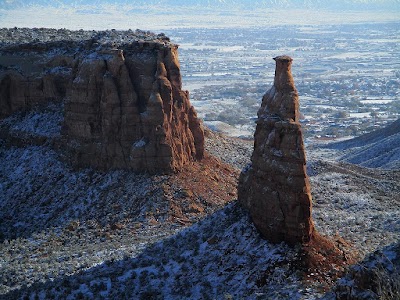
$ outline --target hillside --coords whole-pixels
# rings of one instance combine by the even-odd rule
[[[345,152],[344,154],[340,159],[347,162],[371,168],[377,168],[398,170],[400,167],[400,120],[398,120],[385,127],[361,136],[348,140],[332,144],[328,146]]]
[[[307,171],[311,185],[312,216],[316,231],[331,238],[333,246],[343,251],[343,257],[332,264],[314,264],[333,252],[328,250],[323,257],[313,243],[290,247],[284,243],[273,244],[262,238],[247,213],[237,202],[237,184],[240,171],[250,162],[254,142],[226,136],[203,127],[189,101],[189,93],[182,90],[177,48],[165,35],[139,31],[74,32],[61,30],[67,36],[74,35],[78,40],[46,42],[48,34],[38,35],[36,42],[18,45],[18,40],[30,40],[35,32],[52,32],[46,29],[13,30],[15,45],[4,43],[1,72],[0,169],[0,299],[310,299],[398,299],[400,295],[400,208],[400,170],[371,169],[340,161],[344,150],[314,145],[307,148]],[[150,169],[127,164],[133,157],[138,164],[151,163]],[[317,258],[306,264],[310,252]],[[105,159],[119,164],[102,164]],[[349,267],[355,258],[359,264]],[[367,137],[364,146],[372,139]]]
[[[0,150],[1,161],[1,230],[2,234],[0,299],[22,299],[26,294],[40,299],[55,298],[77,299],[82,298],[182,299],[245,298],[314,299],[323,295],[328,282],[319,282],[318,276],[303,279],[301,269],[296,269],[297,251],[282,244],[273,245],[261,239],[245,212],[236,203],[236,182],[239,170],[250,158],[253,143],[206,131],[206,148],[209,153],[205,161],[192,164],[181,172],[169,175],[139,175],[129,171],[98,172],[91,169],[73,170],[62,159],[62,149],[56,148],[62,105],[51,104],[26,114],[14,114],[0,123],[10,129],[8,138],[3,137]],[[376,257],[396,262],[396,248],[383,248],[398,243],[400,228],[400,209],[394,209],[400,203],[399,171],[378,171],[332,161],[332,150],[310,149],[309,169],[314,201],[313,217],[318,231],[331,236],[339,235],[352,245],[362,258],[379,249]],[[344,279],[336,290],[341,290],[350,281]],[[369,257],[364,264],[373,267]],[[327,293],[325,299],[334,299],[331,293]],[[394,273],[381,273],[392,278]],[[47,137],[45,143],[41,137]]]

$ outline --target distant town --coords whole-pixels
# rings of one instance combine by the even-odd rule
[[[192,102],[207,126],[234,136],[251,138],[254,131],[256,114],[264,93],[272,86],[275,64],[272,58],[284,54],[292,56],[294,60],[292,70],[300,98],[301,121],[304,128],[305,137],[309,139],[334,139],[355,136],[380,128],[400,117],[400,68],[398,23],[376,24],[326,25],[291,25],[254,29],[227,28],[223,29],[175,29],[167,33],[175,43],[180,45],[180,57],[184,89],[190,90]]]

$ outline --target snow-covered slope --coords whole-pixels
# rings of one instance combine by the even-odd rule
[[[393,169],[397,170],[400,169],[400,119],[386,127],[350,140],[337,143],[330,145],[330,147],[344,151],[345,153],[341,158],[341,160],[366,167],[374,168]]]
[[[244,211],[234,202],[224,205],[224,201],[217,200],[219,191],[223,191],[233,200],[237,174],[228,166],[214,160],[213,164],[202,164],[196,171],[180,174],[153,176],[122,171],[98,172],[92,169],[72,170],[65,161],[59,143],[62,105],[52,104],[46,107],[22,114],[15,114],[0,122],[0,127],[4,135],[0,140],[0,299],[259,299],[316,299],[324,295],[323,284],[310,274],[306,279],[299,265],[298,251],[283,244],[273,245],[261,238]],[[397,244],[400,237],[400,185],[400,172],[369,169],[333,161],[332,154],[329,162],[312,151],[309,168],[312,172],[311,181],[314,206],[313,217],[318,231],[329,236],[339,235],[352,244],[362,257],[377,250],[382,251],[363,261],[360,267],[355,266],[333,291],[326,294],[325,299],[335,299],[337,290],[345,296],[353,291],[369,297],[356,299],[376,299],[390,288],[394,293],[400,262]],[[208,132],[206,142],[208,151],[237,167],[243,167],[251,154],[251,143]],[[383,282],[376,280],[369,287],[353,280],[366,267],[374,274],[393,277],[388,288],[379,289]],[[180,176],[192,183],[192,187],[184,186]]]
[[[355,266],[351,267],[348,273],[338,281],[337,285],[333,291],[326,294],[323,298],[324,300],[345,299],[370,300],[395,300],[400,299],[400,242],[375,252],[369,256],[362,262]]]
[[[352,163],[361,165],[361,166],[373,168],[396,169],[400,169],[400,133],[392,135],[386,138],[383,138],[375,143],[364,146],[357,149],[353,149],[342,157],[342,160]]]
[[[302,286],[301,282],[291,266],[296,260],[296,252],[283,244],[273,245],[262,239],[237,204],[230,204],[225,208],[173,237],[168,238],[149,246],[139,255],[135,257],[126,256],[123,260],[107,261],[78,274],[36,284],[24,290],[9,294],[10,299],[27,297],[52,298],[67,297],[67,299],[78,299],[83,296],[92,299],[248,299],[257,299],[257,296],[285,299],[299,299],[308,293]]]
[[[336,149],[344,150],[357,147],[360,147],[373,144],[393,135],[400,133],[400,118],[398,120],[392,123],[385,127],[368,133],[349,140],[331,144],[332,147]]]

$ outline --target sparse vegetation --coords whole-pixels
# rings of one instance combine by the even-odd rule
[[[10,135],[0,141],[0,299],[136,299],[260,299],[364,299],[396,299],[400,297],[399,252],[400,212],[398,208],[400,175],[398,171],[390,171],[369,169],[335,161],[344,151],[315,147],[307,152],[314,198],[313,216],[318,230],[330,236],[342,237],[342,244],[350,243],[363,259],[342,278],[331,292],[323,293],[334,285],[333,280],[328,287],[321,284],[319,269],[305,281],[298,266],[299,251],[284,244],[274,245],[262,240],[246,214],[235,201],[238,170],[248,164],[252,149],[252,141],[229,138],[214,132],[207,132],[207,150],[220,159],[208,157],[200,164],[189,165],[186,170],[178,174],[153,176],[122,171],[98,172],[89,169],[72,171],[62,159],[62,149],[58,143],[62,106],[51,104],[47,108],[14,115],[0,122],[0,129]],[[258,99],[265,90],[264,85],[256,82],[246,89],[249,79],[245,73],[240,75],[245,84],[222,90],[218,97],[229,97],[246,105],[240,113],[230,104],[218,106],[218,111],[209,113],[209,118],[223,118],[237,126],[251,119],[257,109],[251,99]],[[369,114],[371,108],[360,101],[361,86],[370,89],[374,95],[383,92],[382,79],[374,87],[363,81],[352,87],[351,100],[343,98],[343,103],[350,107]],[[324,86],[316,96],[331,99],[344,96],[346,84],[323,79],[317,83]],[[269,50],[269,41],[278,48],[287,42],[289,46],[301,46],[296,39],[287,41],[281,38],[279,29],[257,46],[261,50]],[[352,132],[374,128],[369,119],[353,126]],[[394,97],[393,90],[399,87],[397,81],[390,83],[384,92]],[[318,86],[305,81],[303,85],[311,95]],[[337,108],[325,108],[325,113],[332,115],[338,113]],[[340,128],[328,133],[339,135],[345,132]],[[221,86],[208,88],[210,95]],[[309,112],[318,113],[322,111],[309,107]],[[337,114],[343,119],[349,119],[348,114]],[[342,91],[334,95],[331,87]],[[67,30],[61,30],[59,35],[69,34]],[[259,65],[253,68],[260,74]],[[247,94],[239,95],[236,90]],[[330,123],[329,128],[337,128]]]

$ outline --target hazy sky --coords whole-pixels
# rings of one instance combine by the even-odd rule
[[[249,27],[291,24],[322,24],[376,22],[400,22],[400,0],[260,0],[131,0],[111,0],[105,1],[93,0],[0,0],[0,27],[47,27],[77,29],[128,29],[165,30],[180,27],[210,27],[214,28],[227,27]]]
[[[383,7],[381,8],[400,7],[400,0],[332,0],[328,1],[322,0],[0,0],[0,7],[7,8],[18,7],[30,5],[60,6],[65,5],[73,6],[88,5],[115,4],[148,5],[175,5],[190,6],[194,5],[207,6],[230,6],[254,8],[261,6],[270,6],[281,7],[286,6],[309,7],[338,7],[347,8],[351,7],[361,9],[376,8]]]

